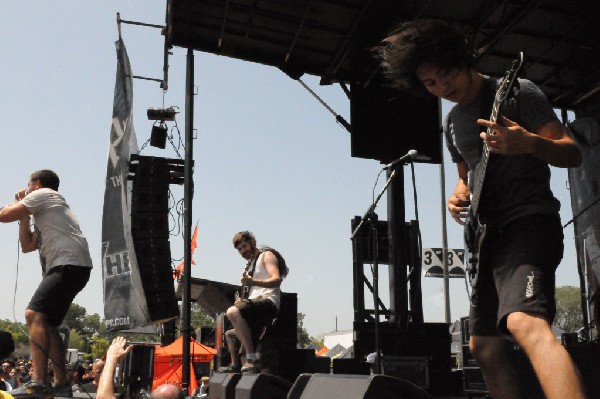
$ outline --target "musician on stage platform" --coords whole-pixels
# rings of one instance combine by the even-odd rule
[[[566,129],[559,121],[544,94],[530,80],[518,79],[518,95],[504,104],[497,119],[490,117],[499,81],[481,74],[475,68],[475,53],[464,34],[455,26],[444,21],[416,20],[400,25],[383,40],[377,50],[385,74],[395,88],[431,94],[455,103],[446,123],[445,135],[450,153],[458,168],[458,183],[448,202],[449,213],[458,223],[464,224],[469,213],[474,185],[474,172],[484,153],[483,142],[488,146],[490,156],[477,216],[488,226],[477,266],[478,276],[471,295],[469,347],[482,371],[491,396],[497,398],[522,398],[518,381],[518,372],[507,356],[511,343],[505,338],[510,334],[530,360],[547,398],[585,398],[578,371],[568,353],[555,337],[550,328],[556,312],[554,293],[555,271],[563,255],[563,235],[559,214],[560,204],[550,190],[550,165],[560,167],[577,167],[581,161],[581,153]]]
[[[10,392],[13,397],[50,396],[72,397],[71,386],[67,378],[65,366],[66,352],[63,341],[57,329],[64,318],[74,298],[85,286],[89,280],[92,264],[87,242],[72,211],[62,196],[58,192],[59,176],[51,170],[40,170],[31,174],[27,188],[15,193],[15,203],[0,209],[0,222],[19,222],[19,238],[22,252],[30,252],[38,249],[42,268],[43,278],[26,309],[25,315],[29,332],[31,357],[33,362],[33,379]],[[49,381],[47,373],[49,358],[54,366],[54,385]],[[33,231],[31,227],[31,216],[33,216]]]
[[[255,344],[266,327],[270,325],[276,317],[279,309],[281,293],[280,286],[288,271],[285,262],[278,252],[270,248],[262,249],[257,248],[255,236],[250,231],[243,231],[235,234],[233,238],[233,245],[238,252],[247,262],[241,278],[242,291],[240,295],[226,313],[233,326],[237,338],[240,342],[245,353],[246,360],[243,366],[238,351],[231,333],[225,334],[231,358],[231,365],[226,371],[258,372],[257,357],[255,350]]]

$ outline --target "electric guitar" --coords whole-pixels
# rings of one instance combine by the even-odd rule
[[[243,273],[243,275],[248,275],[252,277],[255,271],[256,264],[261,252],[259,254],[247,263]],[[235,293],[235,299],[238,300],[244,299],[248,299],[250,291],[251,286],[242,284],[239,291]]]
[[[486,234],[487,226],[481,220],[478,213],[480,200],[486,172],[489,161],[490,152],[486,143],[484,141],[482,155],[480,161],[476,167],[472,176],[474,182],[470,200],[470,206],[469,213],[465,221],[464,235],[465,243],[465,265],[467,273],[471,286],[475,287],[478,281],[479,267],[481,263],[481,250]],[[523,64],[524,56],[520,51],[518,58],[514,60],[500,83],[495,95],[491,115],[489,120],[496,123],[501,107],[508,98],[516,95],[518,91],[517,77]],[[494,134],[492,128],[487,128],[486,134],[490,136]]]

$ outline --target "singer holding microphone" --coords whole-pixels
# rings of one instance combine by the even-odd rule
[[[25,314],[30,342],[30,348],[33,365],[33,378],[25,384],[9,392],[13,397],[44,397],[49,396],[72,397],[72,391],[65,372],[66,350],[57,329],[62,322],[74,298],[85,286],[89,280],[92,264],[87,241],[81,231],[78,221],[63,197],[58,192],[59,176],[51,170],[40,170],[31,174],[27,188],[15,193],[15,203],[0,209],[0,222],[7,223],[19,221],[19,237],[21,248],[24,253],[39,250],[43,278],[26,309]],[[48,359],[54,364],[54,385],[49,381],[47,373]]]

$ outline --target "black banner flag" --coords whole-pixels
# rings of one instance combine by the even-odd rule
[[[103,287],[104,295],[104,313],[107,330],[116,331],[134,328],[150,324],[150,319],[142,286],[131,234],[131,220],[130,216],[131,192],[127,178],[130,154],[137,152],[137,141],[133,125],[132,112],[132,73],[126,49],[121,37],[115,43],[118,62],[114,95],[113,113],[109,149],[103,212],[102,239]]]

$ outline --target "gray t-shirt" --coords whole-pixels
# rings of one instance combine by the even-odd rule
[[[504,156],[499,154],[491,154],[486,173],[480,203],[479,214],[485,222],[499,227],[521,217],[536,214],[546,214],[558,216],[560,204],[550,191],[550,170],[548,164],[531,155]],[[485,129],[475,122],[479,118],[489,119],[494,94],[499,81],[495,79],[486,77],[476,100],[467,106],[455,105],[449,113],[445,131],[447,145],[454,162],[465,161],[469,168],[470,176],[479,162],[482,145],[479,133]],[[530,132],[536,132],[540,127],[553,120],[558,120],[545,95],[529,80],[519,79],[519,93],[516,99],[508,101],[501,109],[501,114],[518,123]],[[489,111],[482,112],[482,106],[488,107]],[[473,180],[469,177],[469,186],[473,187]]]
[[[77,220],[71,209],[59,193],[49,188],[41,188],[28,194],[21,202],[30,212],[33,216],[36,241],[44,274],[54,267],[61,265],[75,265],[92,268],[92,264],[87,241],[82,233]]]

